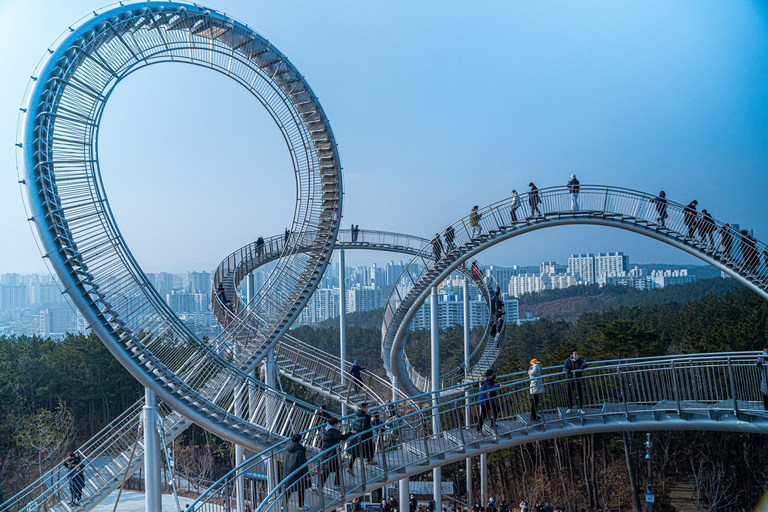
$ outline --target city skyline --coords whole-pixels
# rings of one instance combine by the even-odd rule
[[[467,213],[473,204],[485,205],[525,189],[531,179],[540,187],[564,184],[573,172],[585,183],[603,183],[656,193],[663,188],[670,199],[684,204],[695,198],[718,219],[754,229],[756,238],[766,239],[768,176],[768,83],[765,5],[739,2],[702,8],[693,2],[626,4],[587,3],[554,9],[538,5],[399,4],[390,13],[371,6],[291,3],[255,6],[224,0],[213,6],[242,19],[259,19],[257,29],[278,46],[302,69],[329,114],[345,169],[344,224],[428,236]],[[224,78],[189,67],[162,66],[131,75],[115,91],[103,119],[99,150],[104,182],[117,222],[133,253],[146,271],[210,270],[229,253],[261,236],[276,234],[289,224],[295,199],[290,161],[281,139],[262,107]],[[7,0],[0,4],[1,45],[6,71],[0,81],[0,140],[14,140],[17,111],[30,73],[63,26],[95,8],[85,0],[57,5]],[[642,262],[693,263],[693,257],[642,237],[606,228],[577,227],[542,231],[488,250],[479,259],[486,262],[534,264],[551,258],[550,249],[569,246],[574,252],[607,251],[618,244]],[[0,161],[6,170],[0,189],[1,227],[15,249],[0,254],[0,269],[36,273],[45,270],[25,221],[9,144]],[[51,13],[40,20],[18,15],[36,6]],[[466,71],[468,61],[473,69],[491,70],[492,79]],[[206,104],[204,123],[196,105]]]

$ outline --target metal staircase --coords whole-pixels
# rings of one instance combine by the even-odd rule
[[[409,323],[418,308],[428,297],[429,289],[471,258],[495,244],[538,229],[567,225],[599,225],[632,231],[664,242],[691,254],[729,274],[762,296],[768,299],[768,246],[738,232],[725,223],[690,212],[683,205],[669,201],[662,204],[654,196],[631,190],[604,186],[581,185],[579,197],[580,209],[571,209],[571,195],[568,187],[556,187],[538,190],[539,212],[535,215],[531,211],[529,194],[522,194],[514,222],[510,214],[512,199],[507,199],[482,208],[477,228],[473,228],[469,215],[452,224],[456,249],[435,261],[429,249],[423,249],[408,265],[388,298],[382,330],[382,351],[386,370],[398,378],[406,394],[417,394],[418,388],[410,379],[410,368],[404,357],[403,340]],[[695,227],[691,237],[688,229],[692,223]]]
[[[588,397],[583,413],[566,413],[568,382],[560,367],[547,368],[542,379],[543,392],[538,421],[532,421],[530,414],[530,380],[525,372],[502,376],[498,380],[506,386],[497,390],[498,420],[478,434],[476,402],[478,395],[472,384],[459,385],[452,400],[433,406],[401,414],[398,418],[371,430],[372,442],[376,447],[376,466],[356,465],[353,476],[341,470],[339,488],[333,488],[331,477],[321,486],[324,452],[311,457],[306,466],[313,485],[304,493],[311,510],[323,511],[335,509],[363,494],[410,476],[473,456],[543,439],[602,432],[636,430],[711,430],[768,434],[768,411],[764,411],[760,395],[758,369],[755,365],[757,353],[726,353],[592,362],[581,378]],[[230,483],[264,457],[277,457],[286,444],[280,444],[247,461],[216,483],[190,507],[192,512],[209,511],[227,504],[225,490]],[[281,483],[258,507],[257,512],[265,512],[281,509],[285,512],[299,512],[295,487],[289,489]],[[322,429],[313,429],[302,434],[304,444],[312,446]],[[359,434],[341,448],[341,463],[346,462]],[[432,404],[432,393],[417,397],[419,401]],[[465,399],[464,391],[471,391],[470,401]],[[289,500],[286,490],[292,490]]]

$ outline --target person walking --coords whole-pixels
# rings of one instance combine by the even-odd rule
[[[264,240],[262,236],[258,237],[256,243],[257,255],[260,259],[263,255],[264,251]]]
[[[731,254],[733,239],[731,232],[731,225],[727,223],[719,229],[718,233],[720,236],[720,249],[717,251],[727,258],[731,258]]]
[[[414,495],[412,494],[411,493],[409,500],[409,511],[412,512],[416,512],[418,505]]]
[[[354,243],[357,241],[357,237],[354,224],[351,224],[350,231],[351,238],[351,242]]]
[[[698,213],[696,209],[698,203],[695,199],[684,208],[684,225],[688,228],[688,232],[687,237],[693,240],[697,224]]]
[[[482,279],[482,276],[478,265],[476,260],[473,260],[471,266],[471,273],[473,281],[478,281]]]
[[[578,412],[584,414],[583,406],[584,398],[582,383],[582,370],[587,367],[586,362],[579,357],[577,350],[573,350],[569,358],[565,359],[563,369],[566,374],[568,394],[568,407],[566,414],[572,413],[573,405],[573,392],[575,387],[578,394],[579,407]]]
[[[517,216],[516,211],[520,208],[521,204],[519,196],[516,190],[512,190],[512,194],[510,204],[510,212],[512,224],[517,223]]]
[[[67,474],[70,492],[70,504],[75,505],[81,498],[82,486],[78,490],[75,481],[76,468],[81,464],[81,458],[76,452],[72,452],[60,463],[68,470]]]
[[[570,177],[570,180],[567,184],[569,190],[571,201],[571,211],[575,211],[579,210],[578,199],[579,194],[580,190],[580,182],[573,173]]]
[[[351,448],[351,457],[347,468],[347,472],[354,477],[354,463],[358,457],[366,460],[368,465],[376,465],[377,463],[374,459],[374,453],[373,434],[371,430],[372,426],[371,417],[368,413],[369,407],[368,403],[362,403],[352,423],[352,429],[356,432],[361,433],[356,442]]]
[[[472,209],[469,216],[469,220],[472,233],[472,238],[477,238],[482,232],[482,227],[480,221],[483,215],[478,211],[478,207],[476,204]]]
[[[367,366],[360,367],[358,360],[354,360],[352,365],[350,369],[350,373],[352,376],[353,380],[352,382],[356,392],[359,392],[363,384],[361,376],[362,371],[366,370]]]
[[[478,396],[478,400],[480,407],[480,413],[476,430],[478,436],[482,436],[484,421],[490,414],[492,418],[490,423],[493,430],[498,416],[498,409],[495,397],[495,390],[505,386],[495,383],[495,375],[493,369],[488,369],[485,374],[481,379],[480,393]]]
[[[461,363],[458,367],[456,371],[456,379],[460,381],[460,382],[463,381],[464,377],[466,373],[465,363]]]
[[[760,383],[760,389],[763,401],[764,409],[768,412],[768,345],[763,349],[763,353],[758,358],[756,365],[759,371],[761,380]]]
[[[336,418],[331,418],[322,437],[322,448],[325,453],[321,457],[322,460],[320,474],[320,479],[318,483],[318,488],[322,489],[327,478],[331,473],[335,473],[335,488],[340,487],[340,481],[341,461],[338,446],[349,438],[357,433],[353,430],[344,434],[339,431],[338,426],[339,420]]]
[[[528,199],[531,210],[531,217],[539,215],[538,216],[542,215],[540,211],[538,206],[541,202],[539,192],[537,188],[532,181],[529,184],[529,195]]]
[[[227,304],[227,300],[225,291],[223,286],[220,282],[217,288],[217,296],[219,300],[222,304]]]
[[[741,236],[741,243],[742,255],[746,269],[753,274],[759,262],[759,256],[756,247],[756,240],[751,236],[747,230],[743,230],[740,232]]]
[[[656,221],[661,227],[665,227],[665,221],[668,216],[667,211],[667,207],[668,203],[665,192],[662,190],[657,197],[650,200],[650,202],[655,204],[658,216]]]
[[[455,236],[455,232],[453,226],[448,226],[445,230],[443,235],[447,248],[445,253],[449,254],[455,250],[455,242],[454,244]]]
[[[285,449],[286,454],[283,459],[283,476],[286,501],[290,499],[291,493],[298,492],[298,498],[299,510],[305,510],[310,508],[304,505],[304,492],[307,487],[308,471],[306,465],[307,461],[305,448],[301,443],[301,434],[294,434]]]
[[[707,243],[708,238],[710,246],[714,246],[714,242],[713,233],[715,232],[716,228],[714,221],[712,217],[706,209],[702,209],[701,214],[701,219],[698,224],[698,232],[702,242]]]
[[[538,413],[538,407],[540,403],[540,396],[544,391],[542,372],[542,364],[536,359],[531,359],[528,369],[528,373],[530,378],[530,386],[529,390],[531,395],[531,420],[537,423],[540,419]]]
[[[439,234],[436,234],[434,238],[433,238],[431,242],[432,246],[433,258],[435,262],[439,261],[442,255],[442,242]]]
[[[289,240],[290,233],[289,229],[286,226],[284,234],[284,240],[287,244],[288,238]]]

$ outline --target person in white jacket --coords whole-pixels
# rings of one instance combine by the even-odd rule
[[[510,207],[511,220],[513,225],[517,220],[516,210],[520,207],[520,200],[517,191],[512,189],[512,193]]]
[[[530,378],[530,393],[532,397],[531,406],[531,421],[536,422],[540,420],[537,410],[540,403],[540,395],[544,393],[544,387],[542,373],[542,364],[536,359],[531,359],[528,369],[528,373]]]

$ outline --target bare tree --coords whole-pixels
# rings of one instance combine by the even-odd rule
[[[71,411],[60,398],[57,408],[53,411],[46,409],[40,409],[34,414],[23,420],[23,426],[14,437],[15,441],[20,449],[18,460],[21,465],[28,467],[37,465],[40,476],[42,476],[44,469],[50,466],[51,461],[60,461],[67,448],[74,439],[75,435],[74,419]]]

